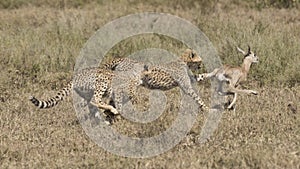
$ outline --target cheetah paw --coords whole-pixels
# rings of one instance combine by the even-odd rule
[[[113,107],[110,111],[115,115],[118,115],[120,113],[114,108]]]

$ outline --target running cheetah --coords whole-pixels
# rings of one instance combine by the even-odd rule
[[[142,83],[141,85],[146,87],[152,89],[168,90],[176,87],[180,87],[183,91],[191,97],[197,102],[201,109],[208,110],[208,108],[193,88],[191,84],[191,78],[192,76],[189,69],[192,69],[196,65],[200,65],[202,61],[201,57],[192,49],[186,49],[184,53],[182,54],[178,60],[162,65],[146,66],[144,71],[142,73]]]
[[[115,108],[103,102],[102,99],[105,95],[111,96],[111,82],[113,77],[115,76],[112,71],[107,70],[105,69],[93,68],[89,68],[83,70],[74,76],[74,77],[73,81],[69,82],[67,86],[57,93],[57,95],[51,98],[44,101],[40,100],[39,100],[33,96],[30,96],[30,101],[37,107],[42,109],[54,107],[56,105],[60,102],[71,93],[72,89],[87,90],[94,90],[94,96],[92,100],[91,99],[91,104],[95,105],[100,108],[108,110],[115,114],[119,114],[118,113]]]
[[[192,75],[190,74],[190,70],[199,69],[202,62],[201,58],[194,50],[190,49],[186,49],[184,53],[180,57],[178,60],[162,65],[158,65],[148,66],[144,64],[144,69],[140,75],[136,78],[141,78],[141,86],[151,89],[168,90],[179,86],[181,89],[195,100],[196,100],[199,105],[202,109],[208,109],[208,108],[197,94],[192,87],[191,83],[191,79]],[[107,69],[123,71],[131,68],[133,63],[138,63],[137,61],[127,58],[119,58],[113,60],[103,66]],[[136,86],[131,93],[135,96],[135,91],[137,86]],[[135,80],[138,81],[138,79]]]
[[[53,97],[49,99],[45,100],[40,100],[34,97],[35,96],[30,96],[30,101],[36,106],[41,109],[44,109],[53,107],[56,105],[69,95],[73,89],[81,96],[85,99],[89,101],[90,104],[99,108],[103,110],[108,110],[115,115],[119,115],[119,111],[114,107],[103,101],[104,96],[108,98],[110,102],[114,96],[114,101],[119,105],[123,104],[117,102],[122,102],[122,94],[125,90],[129,96],[134,95],[129,93],[136,91],[130,89],[135,87],[131,85],[139,85],[136,82],[128,80],[126,81],[130,84],[127,84],[113,88],[112,85],[114,78],[117,78],[117,74],[110,70],[97,67],[95,68],[91,68],[85,69],[81,71],[75,75],[73,81],[69,82],[67,86],[60,91]],[[86,98],[85,92],[93,92],[92,98]],[[94,115],[100,118],[99,113]],[[104,122],[110,124],[109,120]]]

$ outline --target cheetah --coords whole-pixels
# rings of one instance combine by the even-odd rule
[[[72,89],[87,90],[94,90],[94,96],[92,100],[91,99],[91,104],[92,104],[102,109],[109,110],[114,114],[118,114],[117,110],[113,107],[103,102],[102,99],[105,95],[112,96],[111,91],[112,93],[111,86],[111,82],[114,76],[115,76],[112,71],[109,71],[105,69],[93,68],[89,68],[83,70],[74,76],[74,77],[73,81],[69,82],[67,86],[61,90],[53,97],[44,101],[38,99],[33,96],[30,96],[30,101],[36,106],[41,109],[44,109],[54,107],[66,97],[70,95]]]
[[[129,100],[134,104],[138,103],[137,91],[142,82],[141,79],[141,72],[144,70],[145,64],[136,60],[128,58],[117,58],[119,59],[115,59],[111,62],[104,65],[105,68],[108,69],[112,70],[116,74],[116,78],[113,79],[112,83],[112,87],[116,92],[113,93],[117,96],[115,96],[113,101],[118,111],[122,111],[122,105]],[[128,99],[124,100],[125,99],[127,95]]]
[[[168,90],[176,87],[180,87],[184,92],[194,99],[202,110],[208,110],[208,108],[193,88],[191,84],[191,77],[193,77],[189,71],[196,65],[200,65],[202,61],[201,57],[192,49],[186,49],[184,53],[180,57],[180,58],[175,61],[166,64],[160,65],[145,66],[145,70],[142,73],[142,82],[141,86],[151,89]]]
[[[115,77],[116,79],[116,74],[111,70],[95,67],[97,68],[91,68],[85,69],[81,71],[75,75],[73,81],[69,82],[66,87],[61,90],[53,97],[46,100],[40,100],[33,96],[30,96],[30,101],[37,107],[41,109],[51,108],[55,106],[60,102],[64,100],[68,96],[69,96],[73,89],[81,96],[85,99],[92,105],[102,110],[108,110],[114,115],[119,115],[119,111],[114,107],[108,103],[103,102],[104,97],[107,97],[109,101],[113,100],[119,105],[123,105],[117,102],[122,101],[121,97],[122,97],[121,93],[126,90],[131,96],[130,91],[134,92],[134,90],[129,89],[134,87],[130,86],[136,82],[130,82],[128,81],[129,85],[126,84],[118,88],[113,89],[112,84]],[[85,93],[93,91],[91,98],[87,98]],[[105,120],[104,122],[110,125],[113,119],[109,119],[110,121]],[[101,118],[99,112],[97,112],[96,117]]]

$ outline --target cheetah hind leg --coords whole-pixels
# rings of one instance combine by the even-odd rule
[[[89,103],[88,105],[90,114],[89,115],[89,119],[92,121],[90,121],[92,126],[99,125],[99,123],[103,123],[107,125],[111,125],[112,124],[111,120],[107,118],[107,116],[105,112],[109,112],[108,110],[100,109],[94,104]]]

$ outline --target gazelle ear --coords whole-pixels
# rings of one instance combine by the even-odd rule
[[[246,52],[241,49],[238,47],[237,46],[237,50],[243,54],[246,55]]]
[[[249,55],[251,50],[249,44],[248,46],[248,53]]]

